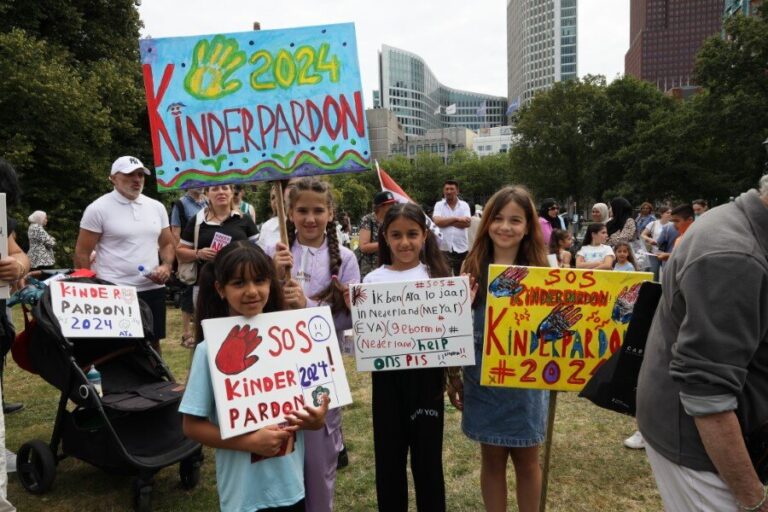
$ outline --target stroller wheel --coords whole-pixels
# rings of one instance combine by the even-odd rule
[[[51,487],[55,478],[56,468],[56,462],[53,454],[49,446],[41,440],[34,440],[24,444],[19,450],[17,456],[17,470],[20,481],[23,487],[29,492],[33,494],[42,494],[48,491]]]
[[[195,488],[199,482],[201,469],[203,458],[202,454],[197,454],[181,461],[179,467],[179,474],[182,488],[189,490]]]
[[[151,496],[153,487],[151,483],[137,479],[134,483],[133,488],[133,501],[134,511],[139,512],[150,512],[152,508],[151,503]]]

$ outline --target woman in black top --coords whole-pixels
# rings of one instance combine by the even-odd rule
[[[233,206],[233,187],[229,185],[214,185],[206,188],[206,195],[208,199],[208,206],[199,212],[195,217],[190,219],[182,232],[176,251],[177,257],[180,262],[185,263],[197,260],[200,266],[208,261],[212,261],[219,250],[230,243],[239,240],[249,240],[254,243],[257,239],[258,229],[249,215],[244,214]],[[195,225],[199,225],[197,239],[195,245]]]

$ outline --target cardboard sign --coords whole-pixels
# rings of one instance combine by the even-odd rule
[[[304,176],[364,171],[370,167],[371,161],[362,93],[354,25],[349,23],[301,28],[141,40],[140,48],[157,180],[159,190],[200,187],[209,185],[285,179]]]
[[[491,265],[489,270],[482,364],[481,385],[571,391],[579,391],[599,366],[621,347],[641,283],[653,278],[652,273],[570,269],[557,269]]]
[[[358,371],[378,371],[471,365],[475,363],[469,280],[465,277],[452,277],[417,281],[352,285],[350,290],[352,305],[352,318],[356,361]]]
[[[8,256],[8,246],[7,239],[8,235],[7,231],[6,195],[5,193],[0,193],[0,258],[4,258]],[[0,299],[8,299],[10,296],[10,286],[7,282],[0,281]]]
[[[208,356],[221,434],[224,439],[283,422],[286,415],[307,405],[319,405],[323,393],[330,395],[330,409],[352,403],[351,395],[329,307],[321,307],[262,314],[250,318],[230,317],[205,320],[201,323],[208,346]]]
[[[217,252],[223,248],[231,242],[232,236],[225,234],[221,232],[216,232],[213,238],[211,243],[210,248]]]
[[[135,287],[64,281],[60,280],[50,283],[52,308],[61,328],[63,337],[78,338],[144,337],[144,333],[137,294]]]

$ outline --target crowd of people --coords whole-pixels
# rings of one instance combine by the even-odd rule
[[[358,249],[350,250],[350,218],[337,211],[330,182],[312,177],[292,179],[283,190],[288,240],[280,240],[278,186],[271,188],[272,217],[258,227],[254,206],[245,200],[243,187],[218,184],[188,190],[172,205],[170,217],[164,205],[142,194],[148,170],[136,157],[124,156],[114,162],[109,175],[114,189],[89,204],[82,215],[73,264],[115,284],[134,286],[152,311],[154,344],[158,351],[166,330],[166,282],[184,267],[191,275],[181,294],[182,345],[195,350],[181,409],[184,434],[216,450],[217,485],[221,510],[333,511],[336,473],[345,450],[341,409],[329,409],[328,400],[287,414],[285,424],[222,440],[201,323],[205,319],[329,305],[339,341],[351,326],[349,284],[395,282],[459,275],[470,275],[476,365],[460,368],[425,368],[372,373],[372,418],[377,503],[382,511],[408,510],[407,462],[410,456],[417,511],[447,511],[443,466],[444,392],[462,415],[462,432],[479,444],[481,493],[487,511],[506,510],[508,501],[507,466],[510,459],[515,472],[517,506],[522,512],[538,510],[542,484],[538,449],[546,437],[547,391],[480,386],[488,264],[652,272],[665,291],[650,334],[638,392],[639,431],[624,442],[629,448],[646,448],[667,510],[768,510],[765,492],[750,463],[741,433],[761,427],[768,417],[762,397],[767,390],[768,284],[768,176],[753,190],[710,212],[705,200],[673,206],[643,202],[636,211],[625,197],[594,205],[582,237],[554,197],[539,202],[522,186],[509,186],[497,191],[472,214],[455,180],[447,180],[429,218],[418,204],[398,203],[391,192],[381,191],[372,198],[373,210],[360,221]],[[8,256],[0,260],[0,280],[15,284],[32,269],[53,268],[55,239],[46,232],[46,212],[36,211],[29,216],[29,258],[10,235]],[[12,205],[19,192],[12,167],[0,158],[0,186]],[[13,325],[2,314],[3,355],[12,341]],[[4,458],[0,457],[0,506],[5,499]],[[289,438],[294,442],[291,453],[276,456]],[[738,295],[729,291],[731,278],[741,283]],[[0,443],[4,443],[3,418],[0,414]],[[252,464],[252,453],[264,458]]]

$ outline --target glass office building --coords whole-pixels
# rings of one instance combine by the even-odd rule
[[[511,104],[521,106],[529,102],[537,91],[549,88],[554,82],[577,78],[577,0],[507,0],[507,48],[508,70],[508,97]]]
[[[405,131],[407,137],[424,136],[429,129],[463,127],[476,131],[482,128],[506,125],[507,98],[453,89],[441,84],[424,61],[419,56],[401,49],[383,45],[379,55],[379,92],[374,94],[374,100],[379,102],[382,107],[393,111]]]

